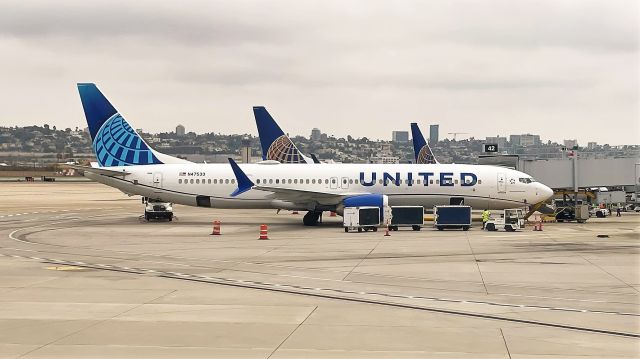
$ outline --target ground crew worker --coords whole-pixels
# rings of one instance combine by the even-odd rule
[[[617,212],[616,216],[619,217],[621,217],[621,208],[619,205],[617,208]]]
[[[488,222],[489,219],[491,214],[489,210],[487,209],[485,209],[482,213],[482,228],[484,231],[487,222]]]

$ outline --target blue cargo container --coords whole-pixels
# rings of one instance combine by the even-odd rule
[[[434,207],[434,226],[439,230],[443,230],[446,228],[459,228],[467,231],[471,226],[472,218],[471,213],[472,209],[470,206],[456,205],[448,205],[446,206],[438,206]]]

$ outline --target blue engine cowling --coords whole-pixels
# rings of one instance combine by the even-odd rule
[[[344,198],[341,205],[338,206],[337,211],[341,216],[345,207],[380,207],[380,219],[383,220],[384,208],[388,206],[388,196],[380,194],[364,194],[362,195],[357,195]]]

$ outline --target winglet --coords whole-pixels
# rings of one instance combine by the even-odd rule
[[[319,164],[321,163],[315,154],[311,153],[310,155],[312,159],[314,164]]]
[[[242,170],[238,165],[232,158],[227,158],[231,166],[237,181],[238,187],[231,195],[233,197],[237,196],[247,191],[251,190],[254,186],[254,184]]]

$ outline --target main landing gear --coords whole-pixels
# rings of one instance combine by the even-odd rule
[[[315,226],[317,225],[319,220],[322,213],[323,212],[309,211],[304,215],[303,220],[303,224],[306,226]]]

